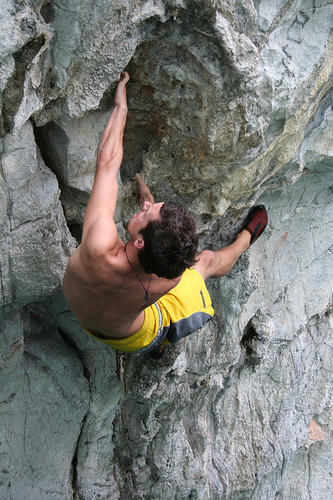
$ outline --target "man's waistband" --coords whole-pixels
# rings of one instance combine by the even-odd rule
[[[139,331],[128,337],[117,339],[102,339],[95,335],[93,331],[83,327],[90,335],[102,342],[120,351],[135,353],[141,353],[148,352],[156,348],[164,339],[167,333],[163,331],[163,318],[161,310],[157,302],[145,309],[145,317],[144,322]]]

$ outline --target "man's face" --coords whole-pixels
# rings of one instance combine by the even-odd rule
[[[130,235],[132,240],[134,240],[138,238],[142,238],[142,235],[140,235],[140,231],[151,221],[159,219],[161,207],[163,206],[163,202],[161,203],[151,204],[150,202],[146,201],[143,206],[142,210],[136,214],[128,221],[127,225],[127,229]]]

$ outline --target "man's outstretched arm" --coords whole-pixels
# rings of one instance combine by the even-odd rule
[[[113,219],[115,211],[118,191],[117,174],[121,164],[123,156],[123,134],[126,122],[127,110],[126,85],[130,77],[126,72],[122,74],[116,90],[114,101],[114,108],[104,130],[98,147],[95,178],[93,187],[86,210],[83,227],[82,243],[82,247],[90,252],[106,252],[117,253],[118,249],[118,236],[116,227]]]

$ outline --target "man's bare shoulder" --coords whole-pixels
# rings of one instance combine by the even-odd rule
[[[79,245],[69,259],[65,272],[63,280],[63,290],[65,297],[72,309],[76,310],[81,308],[84,302],[87,306],[92,297],[102,296],[106,285],[109,292],[121,279],[124,272],[124,260],[121,256],[121,251],[124,245],[120,239],[116,251],[107,247],[101,249],[97,252],[86,251],[83,244]]]
[[[83,231],[81,246],[79,247],[83,257],[88,258],[96,258],[100,257],[102,258],[108,255],[117,255],[120,250],[124,245],[118,235],[116,226],[113,220],[105,214],[101,214],[96,220],[93,226],[86,229],[84,226]]]
[[[119,239],[117,246],[111,248],[107,246],[102,247],[95,251],[85,248],[84,244],[79,245],[70,258],[67,265],[63,281],[63,288],[68,289],[72,289],[80,284],[87,286],[103,282],[111,273],[115,279],[118,274],[121,274],[124,267],[124,260],[122,257],[124,243]]]
[[[101,240],[92,245],[84,241],[81,244],[77,249],[79,256],[80,260],[83,265],[100,266],[103,264],[106,265],[116,265],[119,260],[125,246],[121,239],[118,237],[114,241],[110,241],[110,240],[106,238]]]

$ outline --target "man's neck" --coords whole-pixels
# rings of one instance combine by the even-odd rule
[[[139,252],[138,248],[135,246],[133,241],[129,239],[129,241],[124,247],[124,253],[127,254],[127,257],[130,263],[138,273],[139,272],[145,273],[144,269],[140,261],[138,256]]]

